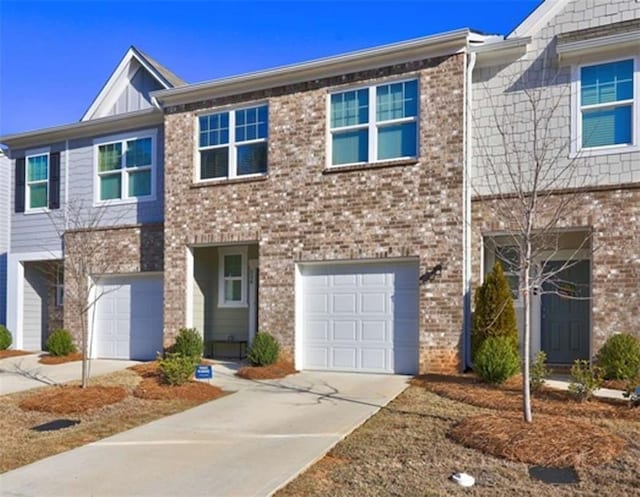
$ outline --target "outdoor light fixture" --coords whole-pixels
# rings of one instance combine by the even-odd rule
[[[424,283],[428,282],[435,277],[441,275],[442,272],[444,268],[444,263],[440,263],[436,265],[430,270],[421,275],[419,279],[420,283]]]

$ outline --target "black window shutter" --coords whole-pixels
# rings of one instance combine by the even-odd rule
[[[15,165],[15,212],[20,213],[25,211],[25,158],[17,158]]]
[[[60,206],[60,152],[55,152],[50,154],[49,161],[50,161],[49,182],[49,209],[58,209]]]

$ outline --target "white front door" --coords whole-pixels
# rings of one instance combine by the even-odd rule
[[[129,276],[105,277],[97,280],[96,291],[98,298],[96,303],[93,329],[95,349],[93,356],[98,358],[147,360],[154,359],[157,353],[163,350],[163,278],[157,275],[149,276]]]
[[[302,368],[311,369],[412,374],[418,372],[418,262],[386,262],[364,263],[355,261],[343,264],[301,266],[302,314],[302,353]]]

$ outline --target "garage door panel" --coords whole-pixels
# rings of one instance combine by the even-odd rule
[[[417,372],[418,354],[418,263],[385,263],[359,263],[302,267],[302,304],[303,310],[302,353],[303,367],[311,369],[332,369],[349,371],[390,372]]]

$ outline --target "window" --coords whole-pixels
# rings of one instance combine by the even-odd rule
[[[228,247],[230,248],[219,248],[219,294],[218,303],[219,307],[247,307],[247,274],[246,263],[247,253],[246,248]]]
[[[602,147],[621,146],[627,146],[637,144],[637,125],[633,125],[637,118],[633,115],[638,113],[638,106],[634,80],[634,58],[595,65],[583,66],[579,68],[578,83],[579,87],[578,96],[579,115],[577,125],[579,132],[577,142],[582,149],[593,149]]]
[[[255,175],[264,175],[267,169],[268,127],[268,110],[267,105],[259,106],[199,116],[199,180],[219,179]]]
[[[514,246],[497,246],[495,252],[495,260],[501,263],[505,276],[509,284],[514,299],[519,299],[519,273],[520,261],[518,248]]]
[[[26,157],[26,200],[27,210],[34,209],[39,209],[48,207],[49,197],[49,153],[31,155]]]
[[[417,79],[351,90],[330,95],[330,118],[331,165],[334,166],[417,157],[418,87]]]
[[[97,191],[97,202],[120,200],[134,200],[147,198],[152,198],[154,194],[155,155],[154,144],[154,136],[129,136],[124,138],[101,143],[96,145],[98,186]]]
[[[55,303],[56,307],[62,307],[64,304],[64,269],[62,264],[57,266],[56,272],[55,293]]]

